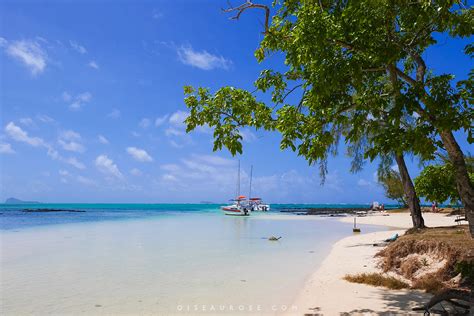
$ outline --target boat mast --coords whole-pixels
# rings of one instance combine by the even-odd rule
[[[238,160],[238,170],[237,185],[237,195],[235,196],[239,197],[240,195],[240,160]]]
[[[253,165],[251,165],[250,176],[249,194],[248,199],[250,200],[252,196],[251,194],[252,192],[252,177],[253,169]]]

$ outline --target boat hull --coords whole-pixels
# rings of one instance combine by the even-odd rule
[[[250,213],[246,210],[232,206],[228,206],[224,207],[221,207],[221,208],[225,215],[236,216],[248,216],[249,214]]]

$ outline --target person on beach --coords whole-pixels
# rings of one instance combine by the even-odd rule
[[[437,212],[437,204],[438,203],[434,202],[432,204],[432,212],[435,213]]]

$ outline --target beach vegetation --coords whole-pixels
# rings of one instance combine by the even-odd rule
[[[456,186],[456,172],[453,165],[449,160],[446,160],[440,164],[430,165],[426,166],[422,171],[419,176],[414,179],[417,193],[428,201],[441,204],[449,200],[452,205],[458,204],[461,198]],[[468,169],[469,176],[471,183],[474,183],[474,160],[470,157],[466,159],[466,165]]]
[[[318,164],[323,181],[326,173],[328,157],[336,153],[341,139],[346,142],[354,159],[360,162],[385,157],[396,160],[415,228],[423,228],[424,224],[415,190],[404,161],[404,156],[407,151],[424,160],[430,160],[439,147],[445,147],[456,174],[456,185],[470,221],[474,226],[474,189],[470,183],[463,154],[452,132],[464,128],[471,144],[473,140],[471,124],[474,117],[472,108],[474,85],[474,71],[470,71],[468,80],[456,80],[450,73],[436,74],[424,58],[424,52],[438,42],[436,34],[443,34],[443,40],[449,40],[458,37],[470,37],[473,33],[473,14],[464,1],[400,1],[396,2],[360,1],[305,1],[289,0],[276,3],[274,8],[248,1],[238,7],[228,9],[237,20],[246,9],[260,9],[265,13],[264,36],[254,55],[259,63],[281,54],[285,62],[277,69],[264,69],[254,83],[255,89],[247,90],[226,85],[212,92],[209,88],[185,86],[185,102],[191,113],[186,120],[188,133],[199,126],[209,125],[214,131],[214,151],[226,147],[232,154],[243,153],[241,128],[246,127],[275,131],[281,134],[280,148],[292,150],[312,164]],[[474,47],[471,43],[465,49],[466,55],[473,56]]]
[[[382,271],[398,274],[412,282],[412,287],[419,289],[424,289],[432,293],[446,287],[468,287],[473,285],[473,280],[469,277],[474,261],[474,241],[470,236],[468,226],[454,226],[450,227],[428,228],[421,230],[410,229],[406,234],[377,253]],[[461,280],[454,280],[461,273]]]
[[[383,187],[386,197],[396,201],[404,208],[408,207],[401,177],[399,172],[394,170],[390,169],[386,172],[378,172],[378,183]]]
[[[396,278],[392,276],[387,276],[380,273],[360,273],[362,274],[348,275],[344,275],[344,280],[354,283],[366,284],[368,285],[386,287],[386,288],[398,290],[408,288],[411,286],[409,284]]]
[[[413,283],[412,288],[426,291],[427,293],[436,294],[440,292],[444,289],[446,288],[446,286],[443,282],[439,280],[438,276],[435,274],[427,274],[420,278],[415,280]]]

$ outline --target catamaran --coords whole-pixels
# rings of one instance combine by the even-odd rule
[[[248,216],[253,211],[260,211],[264,212],[270,210],[270,205],[264,204],[261,198],[255,197],[252,198],[252,184],[253,170],[253,166],[251,166],[250,174],[249,195],[248,201],[246,197],[240,194],[240,159],[238,163],[237,198],[232,200],[231,199],[232,205],[222,206],[221,208],[223,212],[227,215],[242,216]]]
[[[230,201],[235,202],[231,205],[223,206],[221,208],[223,212],[227,215],[240,216],[246,216],[250,215],[251,208],[249,208],[247,204],[245,198],[247,197],[243,196],[239,196],[235,199]]]
[[[233,204],[225,206],[222,206],[221,208],[225,215],[240,216],[247,216],[249,215],[251,210],[249,207],[248,203],[246,201],[246,197],[242,195],[240,195],[240,159],[238,162],[237,190],[237,198],[232,200]]]
[[[253,170],[253,166],[251,166],[250,175],[249,194],[248,204],[252,212],[253,211],[261,211],[265,212],[270,210],[270,205],[266,204],[264,204],[261,198],[257,197],[252,197],[252,184]]]

